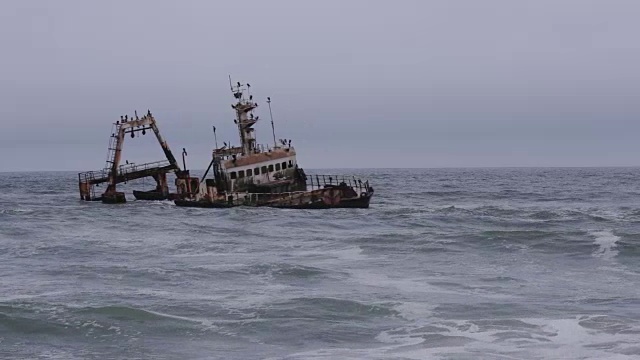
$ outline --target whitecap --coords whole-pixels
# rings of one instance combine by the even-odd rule
[[[602,230],[600,231],[591,232],[590,235],[594,237],[595,243],[599,246],[598,250],[594,252],[594,256],[601,257],[607,259],[611,259],[618,255],[617,245],[617,241],[621,238],[617,236],[610,230]]]

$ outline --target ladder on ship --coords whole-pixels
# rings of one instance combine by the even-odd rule
[[[102,170],[79,173],[79,184],[81,199],[86,200],[95,200],[95,193],[94,186],[101,183],[108,183],[106,191],[101,196],[102,201],[117,202],[125,202],[124,194],[116,192],[116,184],[132,180],[152,176],[158,183],[158,188],[162,188],[163,192],[168,192],[165,175],[169,172],[181,172],[176,160],[168,146],[160,134],[153,116],[148,112],[145,116],[132,118],[122,117],[120,121],[113,124],[104,168]],[[125,135],[130,134],[134,138],[136,132],[141,132],[143,136],[147,130],[152,130],[165,155],[166,160],[139,165],[131,164],[119,166]]]
[[[106,163],[104,169],[107,172],[112,169],[115,162],[116,152],[117,149],[120,145],[118,139],[118,135],[122,126],[119,122],[113,123],[110,139],[109,137],[109,142],[106,160]]]

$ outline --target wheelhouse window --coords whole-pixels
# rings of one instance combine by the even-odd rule
[[[280,171],[281,170],[281,166],[280,163],[277,163],[276,165],[275,163],[275,167],[276,171]]]
[[[274,171],[274,167],[272,164],[268,166],[268,168],[269,172],[273,172]]]
[[[238,178],[244,178],[245,176],[245,174],[244,170],[240,170],[242,171],[238,171]]]
[[[285,170],[287,168],[287,164],[286,162],[282,162],[282,163],[281,165],[283,170]]]
[[[292,160],[289,160],[289,164],[288,162],[289,168],[293,167],[293,165]]]
[[[246,176],[249,177],[253,175],[252,169],[247,169],[246,172]]]
[[[237,176],[236,172],[231,172],[230,175],[230,177],[232,180],[237,178]]]
[[[267,166],[262,166],[261,169],[261,173],[264,174],[268,172]]]
[[[260,173],[260,168],[256,167],[254,170],[254,175],[259,175]]]

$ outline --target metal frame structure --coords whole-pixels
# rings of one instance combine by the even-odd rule
[[[156,121],[149,110],[146,115],[139,118],[136,112],[135,118],[121,115],[121,120],[114,123],[114,127],[110,138],[106,163],[103,170],[84,172],[78,174],[80,196],[83,201],[95,201],[100,200],[106,203],[119,203],[126,202],[125,194],[116,190],[117,184],[146,177],[153,177],[157,185],[154,191],[159,194],[158,196],[166,198],[169,194],[169,190],[166,177],[166,173],[175,172],[183,177],[189,174],[181,170],[167,143],[160,134]],[[124,143],[127,134],[134,138],[137,132],[145,136],[147,130],[151,130],[154,134],[164,153],[166,160],[138,165],[132,164],[120,165]],[[102,183],[108,183],[107,188],[101,196],[96,197],[95,186]]]

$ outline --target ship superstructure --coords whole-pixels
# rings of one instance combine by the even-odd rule
[[[213,168],[213,173],[218,192],[283,192],[304,190],[304,172],[298,167],[295,150],[290,141],[280,140],[280,144],[268,145],[259,145],[256,141],[254,125],[261,119],[253,113],[258,106],[251,95],[245,96],[251,86],[238,83],[231,87],[236,103],[232,104],[235,114],[234,122],[238,129],[240,145],[235,147],[227,147],[228,145],[213,150],[211,163],[209,168]]]
[[[234,122],[237,126],[240,143],[239,147],[226,144],[222,147],[216,147],[212,153],[212,159],[205,173],[202,184],[194,197],[187,199],[179,199],[174,202],[180,206],[211,207],[223,207],[243,205],[256,206],[291,207],[368,207],[374,189],[366,182],[352,177],[330,176],[307,176],[302,168],[298,165],[295,148],[291,144],[291,140],[281,139],[278,145],[273,132],[274,146],[257,145],[254,125],[261,119],[254,112],[258,105],[249,93],[250,85],[238,83],[230,87],[236,101],[232,106],[235,112]],[[211,171],[212,178],[206,178]],[[270,98],[266,101],[270,104]]]

